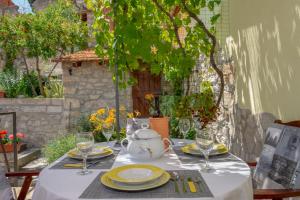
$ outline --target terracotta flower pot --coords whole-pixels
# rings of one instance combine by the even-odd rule
[[[5,144],[3,145],[6,153],[10,153],[13,152],[13,144],[9,143],[10,144]],[[17,145],[17,152],[19,152],[22,145],[23,144],[19,143]],[[1,149],[1,144],[0,146],[0,153],[4,153],[2,147]]]
[[[0,98],[5,98],[5,92],[1,90],[0,91]]]
[[[167,117],[163,117],[161,118],[149,118],[150,128],[156,131],[157,132],[161,135],[162,139],[165,138],[169,139],[169,118]],[[167,148],[169,145],[170,144],[165,144],[165,148]]]

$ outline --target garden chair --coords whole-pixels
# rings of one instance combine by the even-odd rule
[[[16,172],[10,172],[10,169],[6,154],[6,153],[0,140],[1,146],[0,144],[0,148],[2,148],[4,153],[3,154],[5,162],[7,169],[7,173],[2,169],[0,167],[0,199],[3,200],[12,200],[13,198],[12,187],[11,187],[7,178],[12,177],[25,177],[24,181],[21,188],[20,192],[17,198],[17,200],[25,200],[27,194],[29,190],[32,180],[33,176],[38,176],[39,174],[40,173],[36,171]]]
[[[27,194],[29,190],[32,180],[33,177],[39,175],[39,172],[35,171],[17,172],[11,172],[3,173],[3,169],[1,173],[0,171],[0,183],[1,187],[0,188],[0,199],[3,200],[9,200],[13,199],[12,190],[11,186],[9,184],[8,177],[25,177],[19,194],[17,198],[17,200],[25,200]]]
[[[269,128],[267,132],[267,137],[265,141],[264,149],[259,161],[255,162],[247,163],[251,167],[255,167],[255,170],[253,178],[254,185],[256,185],[258,179],[263,180],[263,185],[262,189],[254,189],[254,199],[262,199],[283,200],[283,198],[296,197],[300,197],[300,184],[297,183],[300,181],[300,160],[298,157],[295,163],[293,160],[292,162],[285,158],[291,158],[292,155],[289,150],[291,146],[293,147],[292,151],[294,151],[299,157],[299,149],[296,145],[300,143],[300,121],[293,121],[284,123],[280,120],[276,120],[274,125]],[[286,187],[288,182],[287,180],[291,180],[291,177],[298,180],[294,186],[295,187]],[[275,188],[285,188],[287,189],[267,189],[270,183],[275,185]],[[288,173],[291,168],[295,169],[295,172],[293,176]],[[299,172],[299,176],[294,176]],[[287,133],[292,131],[293,134]],[[277,170],[282,170],[279,172],[275,171]],[[288,148],[281,148],[289,146]],[[288,176],[284,177],[286,173]],[[293,135],[293,138],[289,137]],[[297,156],[292,157],[296,158]],[[288,145],[291,143],[292,145]],[[283,164],[287,164],[284,166]],[[270,170],[268,170],[270,166]]]

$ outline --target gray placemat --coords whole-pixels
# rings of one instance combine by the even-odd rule
[[[182,164],[195,164],[199,163],[204,162],[204,158],[203,156],[187,154],[181,151],[182,146],[176,146],[172,148],[174,149],[173,150],[177,155]],[[212,162],[219,162],[240,161],[236,157],[229,153],[226,153],[226,154],[211,156],[209,157],[209,161]]]
[[[195,183],[198,192],[192,193],[190,191],[187,182],[186,183],[187,192],[185,193],[182,192],[182,182],[178,180],[179,187],[181,192],[179,193],[175,191],[175,183],[171,180],[166,184],[161,187],[149,190],[142,191],[136,192],[129,192],[119,191],[105,187],[100,181],[100,177],[106,172],[101,172],[92,182],[79,197],[81,199],[110,199],[108,198],[115,199],[133,199],[156,198],[192,198],[209,197],[213,197],[212,193],[206,184],[199,171],[193,170],[174,170],[180,175],[184,175],[185,179],[189,177],[194,177],[192,178],[198,177],[200,181],[199,183]],[[173,172],[172,170],[167,172]]]
[[[120,151],[113,151],[115,152],[111,155],[107,157],[99,159],[100,162],[89,167],[89,169],[110,169],[114,163],[115,160],[119,152]],[[51,167],[49,168],[51,169],[79,169],[77,168],[65,168],[64,165],[65,164],[70,164],[81,163],[82,161],[74,159],[67,157],[66,157],[59,162]],[[97,161],[97,159],[93,159],[95,160],[88,161],[87,164],[88,165],[90,164],[88,163],[93,163]]]

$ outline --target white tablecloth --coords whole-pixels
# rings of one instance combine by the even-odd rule
[[[212,173],[201,173],[211,191],[215,198],[199,198],[202,200],[210,200],[214,199],[219,200],[248,200],[253,199],[252,182],[250,170],[246,163],[233,161],[224,162],[213,162],[211,164],[216,171]],[[101,170],[90,170],[94,172],[85,176],[76,175],[79,169],[48,169],[53,165],[65,157],[64,155],[63,157],[42,171],[37,182],[33,196],[33,200],[76,200],[93,180],[94,180]],[[142,162],[155,165],[167,170],[196,169],[201,169],[201,164],[182,164],[174,152],[171,151],[159,159],[148,162]],[[113,166],[116,167],[128,164],[138,163],[131,159],[130,156],[123,151],[121,151],[117,157]],[[190,200],[191,198],[183,199],[185,198],[179,198],[182,200]],[[167,198],[170,200],[173,198]],[[148,198],[147,200],[152,200]]]

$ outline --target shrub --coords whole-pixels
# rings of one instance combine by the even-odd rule
[[[37,73],[34,71],[32,71],[28,73],[30,74],[23,74],[22,78],[19,83],[19,94],[28,97],[33,97],[37,96],[33,93],[31,85],[31,83],[33,87],[37,94],[38,95],[40,95],[39,85]]]
[[[75,148],[76,144],[76,138],[74,134],[67,134],[69,135],[60,136],[50,141],[43,149],[43,153],[49,164],[53,162],[62,156],[67,152],[72,149]]]
[[[61,81],[57,80],[49,80],[51,81],[47,82],[44,88],[45,93],[46,97],[51,98],[62,98],[63,96],[63,85]]]
[[[17,70],[13,69],[8,69],[0,73],[0,86],[5,92],[7,97],[10,98],[15,98],[21,95],[25,96],[26,97],[35,97],[35,95],[32,90],[31,84],[32,84],[35,91],[36,91],[37,95],[40,93],[38,87],[39,87],[38,82],[37,74],[33,71],[29,72],[29,74],[24,74]]]
[[[18,96],[19,94],[19,85],[21,78],[22,80],[22,75],[16,71],[14,70],[5,70],[7,71],[0,72],[0,87],[5,91],[6,95],[6,97],[10,98],[14,98]]]

